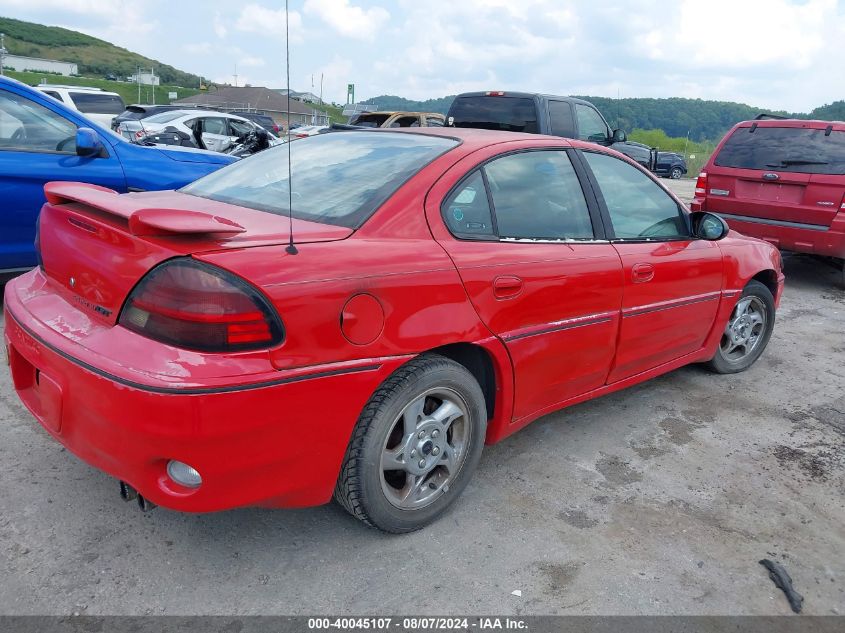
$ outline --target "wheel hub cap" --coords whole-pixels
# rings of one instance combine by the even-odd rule
[[[386,439],[382,453],[381,470],[382,489],[388,501],[395,506],[407,509],[423,507],[431,503],[448,490],[450,484],[459,471],[465,458],[469,439],[471,422],[467,413],[468,407],[460,395],[448,388],[439,388],[426,391],[407,405],[396,419]]]

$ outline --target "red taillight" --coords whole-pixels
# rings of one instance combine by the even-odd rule
[[[487,93],[486,91],[486,96],[505,96],[505,92],[503,91],[488,91]]]
[[[695,190],[695,196],[705,196],[707,187],[707,172],[700,172],[696,183]]]
[[[138,130],[140,131],[136,131],[135,134],[136,139],[139,139],[145,136],[145,132],[142,130]]]
[[[308,134],[302,133],[301,134],[297,134],[296,133],[295,138],[307,138],[308,136]]]
[[[276,124],[274,124],[273,128],[274,132],[278,134],[281,131],[279,126]]]
[[[167,262],[152,270],[132,291],[120,315],[119,324],[142,335],[179,347],[214,352],[234,351],[272,347],[282,341],[282,328],[280,319],[265,298],[246,282],[220,269],[189,259],[179,259]]]

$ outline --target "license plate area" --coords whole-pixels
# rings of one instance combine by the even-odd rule
[[[14,386],[21,400],[45,428],[58,434],[61,430],[62,418],[62,403],[63,399],[62,388],[59,382],[34,365],[11,344],[7,344],[7,354]],[[18,331],[20,335],[27,336],[22,332]]]

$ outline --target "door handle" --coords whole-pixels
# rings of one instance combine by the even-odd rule
[[[524,285],[523,281],[519,277],[513,276],[498,276],[493,283],[493,288],[494,296],[498,299],[507,299],[512,298],[521,293]]]
[[[646,263],[638,263],[633,266],[631,270],[632,280],[635,283],[642,283],[650,281],[654,276],[654,269],[653,265]]]

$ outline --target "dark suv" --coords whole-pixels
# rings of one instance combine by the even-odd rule
[[[618,129],[612,131],[599,110],[590,102],[572,97],[519,92],[488,91],[464,93],[456,96],[447,114],[447,126],[477,128],[553,135],[593,142],[610,147],[627,155],[647,168],[654,168],[657,153],[647,149],[644,154],[639,144],[629,143],[624,131]]]
[[[266,114],[262,113],[235,111],[231,111],[231,113],[254,122],[272,135],[278,137],[280,132],[280,128],[273,118]]]
[[[673,179],[679,179],[688,173],[688,169],[685,159],[680,155],[674,152],[658,152],[657,159],[657,163],[654,171],[657,175]]]
[[[699,176],[691,209],[717,212],[737,231],[766,240],[783,249],[833,258],[843,269],[842,283],[845,283],[845,122],[794,120],[753,120],[739,123],[725,136]]]

